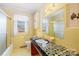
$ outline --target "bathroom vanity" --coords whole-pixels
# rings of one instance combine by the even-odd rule
[[[57,43],[51,42],[50,42],[46,40],[39,38],[37,39],[33,39],[31,45],[31,50],[32,56],[36,56],[38,54],[40,56],[78,56],[79,54],[75,51],[68,49],[67,48],[60,45],[55,44]]]

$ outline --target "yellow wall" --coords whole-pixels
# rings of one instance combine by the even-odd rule
[[[34,18],[36,21],[36,26],[35,24],[36,28],[35,31],[35,35],[40,36],[39,32],[40,34],[40,14],[41,13],[37,12],[34,14]]]
[[[29,35],[28,39],[30,39],[34,34],[34,17],[35,16],[31,15],[29,17],[30,22],[29,20],[29,34],[28,37]]]
[[[12,42],[12,38],[13,32],[12,34],[13,30],[13,22],[12,18],[8,17],[7,18],[7,47],[9,47]]]

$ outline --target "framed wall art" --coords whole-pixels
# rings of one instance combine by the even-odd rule
[[[25,22],[23,21],[17,21],[17,28],[18,32],[25,32]]]

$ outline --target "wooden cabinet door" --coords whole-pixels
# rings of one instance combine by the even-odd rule
[[[33,44],[31,42],[31,55],[34,56],[38,54],[38,52]]]

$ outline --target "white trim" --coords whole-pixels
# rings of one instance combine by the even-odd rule
[[[10,56],[13,49],[13,44],[11,44],[2,55],[3,56]]]

